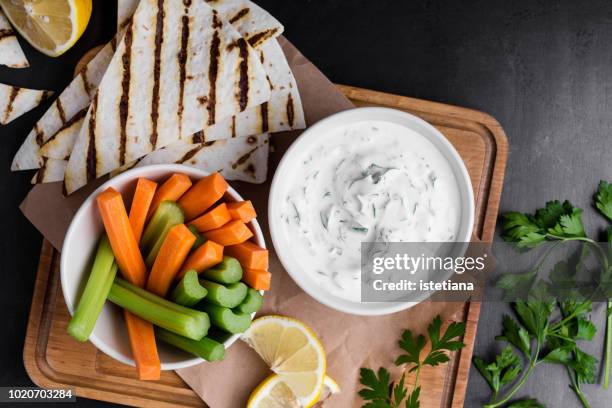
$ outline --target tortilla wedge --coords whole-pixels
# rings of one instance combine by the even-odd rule
[[[258,106],[250,108],[232,118],[228,118],[204,130],[204,141],[210,141],[220,140],[235,137],[243,137],[260,133],[272,133],[305,128],[305,117],[297,84],[280,45],[276,39],[272,39],[264,44],[257,50],[266,71],[271,88],[270,101]],[[186,141],[197,142],[200,135],[192,136]]]
[[[28,61],[23,52],[17,39],[15,32],[1,9],[0,10],[0,64],[12,68],[24,68],[29,66]]]
[[[63,180],[64,176],[65,169],[68,163],[66,160],[62,160],[48,159],[44,158],[43,163],[41,167],[35,174],[31,181],[32,184],[46,183],[55,182]]]
[[[53,103],[30,132],[13,159],[11,170],[15,171],[39,168],[43,165],[43,159],[39,152],[40,148],[55,135],[67,127],[74,118],[88,108],[92,98],[113,55],[116,45],[116,40],[112,40],[83,68]],[[51,147],[47,147],[45,151],[52,158],[63,159],[67,156],[63,152],[55,155]],[[54,139],[61,140],[57,135]]]
[[[180,141],[166,147],[153,152],[134,163],[125,166],[113,172],[112,176],[116,175],[131,168],[155,164],[175,163],[183,164],[209,172],[219,171],[227,180],[238,180],[253,183],[261,183],[266,180],[268,164],[269,144],[269,134],[261,134],[248,137],[229,139],[197,144],[196,145]]]
[[[181,135],[190,135],[225,118],[267,101],[270,95],[270,89],[262,66],[256,53],[232,26],[204,2],[183,3],[169,0],[142,0],[137,9],[94,97],[70,157],[64,180],[67,193],[71,193],[98,177],[102,176],[153,151],[177,141]]]
[[[8,85],[0,83],[0,124],[4,125],[8,123],[39,105],[39,104],[53,93],[51,91],[22,88]]]

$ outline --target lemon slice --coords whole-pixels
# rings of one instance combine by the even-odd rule
[[[291,389],[278,374],[272,374],[261,383],[256,388],[252,393],[247,404],[247,408],[297,408],[301,407],[297,397],[293,393]],[[325,375],[323,390],[316,402],[322,402],[332,395],[340,392],[340,386],[330,377]]]
[[[92,4],[91,0],[0,0],[0,5],[16,30],[35,48],[46,55],[54,57],[61,55],[73,46],[83,33],[91,16]]]
[[[243,334],[242,339],[254,349],[270,367],[277,377],[270,377],[257,387],[253,393],[248,406],[261,408],[268,407],[309,407],[317,402],[323,386],[326,366],[325,353],[322,346],[315,333],[305,324],[297,320],[282,316],[265,316],[255,320],[247,331]],[[284,400],[287,405],[274,405],[274,400]],[[290,405],[290,401],[294,401],[298,405]]]

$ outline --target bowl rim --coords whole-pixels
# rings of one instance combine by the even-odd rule
[[[97,195],[109,187],[112,187],[116,184],[136,179],[140,177],[147,177],[148,173],[164,172],[167,174],[158,177],[162,178],[178,172],[186,174],[190,177],[198,180],[211,174],[211,173],[200,169],[180,164],[158,164],[132,168],[106,181],[88,196],[83,202],[73,217],[64,238],[60,260],[60,280],[63,297],[70,315],[73,315],[76,299],[68,299],[67,290],[69,277],[65,273],[68,269],[69,258],[67,254],[70,243],[74,238],[76,228],[85,215],[88,207],[92,205]],[[120,362],[135,367],[134,359],[122,353],[96,336],[94,330],[88,340],[98,349],[112,358]],[[190,367],[207,361],[199,357],[191,357],[184,360],[171,363],[161,363],[161,370],[173,370]],[[254,234],[253,239],[256,244],[265,249],[266,245],[263,232],[256,218],[246,225],[251,225]],[[243,197],[230,185],[226,193],[233,199],[237,201],[244,201]],[[233,334],[223,344],[226,350],[240,338],[240,334]]]
[[[308,284],[310,278],[300,273],[299,263],[281,249],[285,246],[280,241],[284,239],[278,215],[283,197],[277,197],[283,183],[288,183],[286,176],[298,162],[297,157],[310,147],[310,143],[316,143],[311,139],[316,139],[336,128],[364,121],[377,120],[399,124],[410,128],[429,140],[448,161],[456,178],[461,198],[462,216],[468,216],[460,224],[463,232],[455,242],[471,242],[474,226],[475,200],[471,180],[463,159],[447,138],[431,124],[417,116],[397,109],[382,107],[361,107],[338,112],[314,124],[304,131],[291,145],[280,160],[271,184],[268,206],[268,221],[272,244],[282,265],[297,285],[309,295],[320,303],[333,309],[354,315],[373,316],[391,314],[410,308],[428,298],[428,296],[420,301],[400,302],[354,302],[333,295],[318,285]],[[417,131],[413,127],[422,127],[426,132]]]

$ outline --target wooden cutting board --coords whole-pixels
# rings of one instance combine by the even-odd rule
[[[59,281],[59,255],[46,240],[43,244],[35,285],[24,348],[24,363],[29,376],[39,386],[48,388],[69,387],[74,389],[77,396],[142,407],[186,407],[205,406],[200,398],[173,372],[164,372],[159,382],[144,382],[137,379],[133,368],[121,364],[95,349],[91,343],[79,344],[65,333],[69,317],[61,292]],[[509,146],[504,131],[494,118],[479,111],[374,91],[339,85],[339,89],[357,106],[386,106],[406,111],[421,117],[439,129],[457,149],[467,166],[474,190],[476,204],[475,235],[484,242],[493,240]],[[427,391],[421,398],[421,407],[463,407],[480,308],[480,303],[467,303],[451,319],[466,322],[465,349],[452,354],[450,363],[422,371],[420,384]],[[219,390],[226,393],[232,390]]]

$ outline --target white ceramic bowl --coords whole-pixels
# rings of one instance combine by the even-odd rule
[[[358,108],[338,113],[318,122],[305,131],[291,146],[283,157],[277,169],[272,183],[269,201],[269,225],[273,244],[280,261],[294,281],[308,294],[324,305],[343,312],[359,315],[380,315],[392,313],[409,308],[419,302],[357,302],[343,299],[333,295],[318,284],[303,269],[300,260],[293,256],[290,239],[286,237],[281,216],[282,205],[297,176],[297,168],[311,148],[317,145],[335,129],[358,122],[375,120],[391,122],[408,128],[427,138],[447,160],[456,178],[461,201],[460,224],[456,242],[469,242],[473,231],[474,215],[474,197],[470,178],[463,161],[451,143],[435,128],[424,120],[405,112],[393,109],[373,107],[371,108]],[[465,250],[466,245],[460,245],[458,251]]]
[[[87,198],[74,217],[66,234],[61,255],[61,284],[65,301],[70,313],[74,312],[77,300],[86,281],[98,240],[104,229],[95,201],[96,196],[108,187],[113,187],[125,197],[132,197],[137,178],[143,177],[156,181],[162,181],[175,172],[185,173],[195,181],[209,174],[200,170],[182,165],[164,164],[135,168],[117,176],[102,185]],[[134,366],[127,333],[120,308],[107,301],[89,340],[100,350],[111,357],[123,363]],[[158,341],[159,354],[162,370],[174,370],[200,364],[204,360]],[[254,219],[249,226],[254,234],[254,242],[265,249],[264,238],[258,222]],[[237,201],[242,201],[241,197],[231,186],[225,196]],[[233,335],[223,343],[227,350],[240,336]]]

